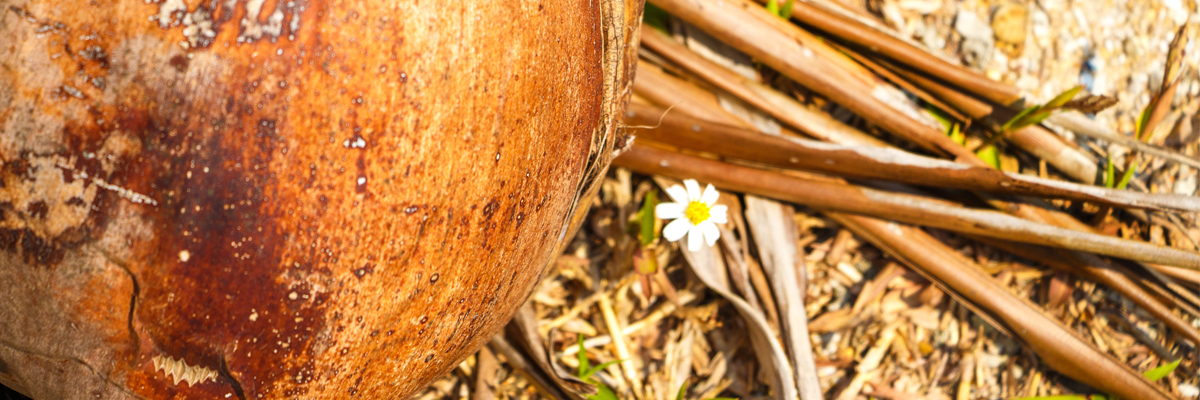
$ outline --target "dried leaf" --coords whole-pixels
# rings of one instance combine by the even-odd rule
[[[1085,95],[1085,96],[1069,101],[1062,106],[1063,109],[1073,110],[1087,114],[1096,114],[1117,104],[1118,100],[1115,98],[1102,95]]]
[[[691,252],[685,248],[681,250],[691,269],[706,286],[729,301],[746,321],[751,341],[760,364],[771,378],[770,382],[777,399],[795,400],[798,396],[788,356],[775,338],[763,314],[750,306],[747,302],[732,292],[725,277],[726,271],[718,249],[714,247],[702,247],[701,251]]]
[[[821,400],[822,394],[818,380],[807,328],[808,324],[804,306],[804,294],[800,290],[795,270],[804,268],[802,251],[795,247],[796,229],[794,224],[792,207],[770,200],[747,194],[745,198],[746,208],[746,219],[755,240],[763,266],[769,276],[779,309],[786,347],[790,352],[797,386],[802,400]]]

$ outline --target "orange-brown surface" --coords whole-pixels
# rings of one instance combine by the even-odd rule
[[[167,0],[159,2],[0,0],[0,233],[0,381],[35,398],[394,398],[406,396],[447,371],[485,342],[526,298],[564,233],[598,135],[607,137],[601,6],[589,1],[228,1]]]

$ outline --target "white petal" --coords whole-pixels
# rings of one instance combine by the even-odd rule
[[[700,199],[702,194],[700,187],[697,181],[693,179],[689,179],[684,181],[687,192],[688,197],[687,201],[696,201]]]
[[[719,238],[720,234],[720,231],[716,225],[710,220],[703,222],[696,227],[702,231],[706,244],[710,247],[714,245]]]
[[[703,235],[700,229],[694,227],[689,230],[688,235],[688,250],[694,252],[700,251],[703,240]]]
[[[682,186],[678,185],[674,185],[666,190],[668,195],[674,202],[682,204],[687,204],[689,201],[687,190]]]
[[[710,216],[708,220],[715,223],[719,223],[723,224],[728,222],[727,213],[727,205],[714,205],[710,210]]]
[[[682,238],[692,227],[692,225],[688,219],[684,218],[680,218],[668,224],[664,229],[662,233],[663,237],[669,241],[676,241]]]
[[[707,205],[711,206],[715,203],[719,196],[719,192],[714,188],[712,184],[708,184],[704,190],[700,201]]]
[[[666,202],[657,204],[655,208],[655,215],[657,218],[665,220],[683,218],[685,207],[682,203],[674,203]]]

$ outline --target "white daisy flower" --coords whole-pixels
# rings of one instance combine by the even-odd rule
[[[691,251],[699,251],[702,242],[706,242],[708,246],[712,246],[718,240],[720,233],[716,223],[727,223],[727,206],[715,204],[719,196],[719,192],[709,183],[702,193],[696,180],[689,179],[684,181],[684,186],[675,185],[667,189],[667,194],[676,202],[666,202],[658,204],[655,209],[656,216],[661,219],[675,219],[662,230],[663,237],[670,241],[676,241],[688,235],[688,244],[687,248]]]

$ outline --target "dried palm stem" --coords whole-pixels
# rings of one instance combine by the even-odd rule
[[[643,45],[694,75],[756,108],[794,129],[814,138],[844,144],[865,144],[884,146],[884,142],[838,121],[826,113],[806,107],[794,99],[760,83],[750,80],[705,59],[652,28],[643,28]],[[649,72],[644,74],[642,68],[639,72],[636,90],[643,87],[675,87],[669,82],[662,82],[661,73]],[[664,100],[660,104],[676,104],[672,101]]]
[[[743,121],[739,120],[715,105],[716,101],[712,94],[697,89],[693,86],[685,83],[676,78],[663,74],[652,68],[645,69],[655,72],[661,86],[655,85],[653,93],[637,89],[644,99],[652,101],[656,103],[676,106],[674,110],[727,124],[742,126],[749,126]],[[909,243],[908,246],[915,246],[919,251],[934,252],[929,246],[945,246],[935,242],[936,243]],[[867,232],[852,228],[856,234],[865,237]],[[650,75],[639,71],[639,81]],[[1052,331],[1064,331],[1060,326],[1048,328]],[[1119,366],[1106,366],[1105,369],[1115,369],[1128,368]],[[995,320],[987,316],[986,312],[980,315],[990,321]],[[1015,297],[1005,291],[1001,296]],[[1113,364],[1112,359],[1104,359],[1106,363]],[[1071,335],[1067,332],[1061,332],[1060,335]],[[1082,380],[1090,382],[1087,378]],[[830,215],[838,215],[831,212]],[[1004,330],[1002,326],[997,327]],[[951,294],[955,293],[950,289]]]
[[[892,134],[903,138],[929,151],[962,159],[975,159],[974,154],[956,143],[943,133],[908,116],[874,96],[871,88],[828,61],[815,56],[813,45],[805,46],[756,13],[766,13],[758,7],[747,8],[717,0],[652,0],[653,4],[694,25],[726,43],[761,61],[808,88],[826,97]]]
[[[666,75],[643,62],[639,66],[650,73],[640,74],[638,92],[646,95],[645,99],[660,104],[676,105],[673,110],[727,124],[747,126],[745,122],[731,115],[715,105],[716,101],[714,95],[682,80]],[[999,210],[1030,220],[1091,233],[1091,227],[1081,223],[1073,218],[1046,205],[1032,207],[1019,203],[1008,202],[983,196],[990,203]],[[698,70],[727,71],[724,73],[708,73],[707,76],[716,77],[732,75],[727,70],[700,58],[689,50],[685,49],[671,41],[666,45],[658,45],[663,48],[675,48],[667,59],[688,61],[692,69]],[[1191,301],[1192,293],[1176,290],[1164,291],[1158,286],[1150,285],[1147,289],[1158,290],[1165,296],[1163,301],[1172,301],[1171,293],[1186,301]],[[715,86],[722,87],[729,86],[735,79],[709,80]],[[1177,286],[1169,279],[1163,278],[1156,281],[1158,285]],[[850,134],[859,132],[861,137],[867,137],[858,131],[849,128],[843,131]],[[835,120],[834,125],[843,125]],[[1185,304],[1173,301],[1178,306]],[[776,98],[787,98],[779,94]],[[792,104],[799,106],[793,99]],[[851,139],[850,143],[859,143]],[[838,140],[832,136],[828,139]],[[841,137],[852,137],[847,134]],[[786,128],[783,133],[787,136]]]
[[[877,247],[881,248],[940,285],[950,293],[956,293],[960,299],[989,311],[993,319],[1004,326],[1037,353],[1046,364],[1067,376],[1122,398],[1153,399],[1172,399],[1173,397],[1162,388],[1148,381],[1135,371],[1106,353],[1100,351],[1058,321],[1048,316],[1033,304],[1010,293],[980,267],[919,229],[867,217],[833,214],[834,219],[853,229]]]
[[[791,17],[802,24],[828,34],[857,47],[888,58],[971,92],[998,103],[1008,105],[1020,99],[1020,93],[1013,87],[991,80],[968,68],[947,62],[929,54],[923,49],[885,34],[876,29],[856,21],[811,5],[803,1],[797,1],[794,5]]]
[[[1081,135],[1104,140],[1137,150],[1142,152],[1195,168],[1200,168],[1200,159],[1182,154],[1173,150],[1140,141],[1134,138],[1122,135],[1103,125],[1077,112],[1066,112],[1050,116],[1046,122],[1059,126]]]
[[[814,180],[692,156],[645,145],[643,140],[615,160],[618,165],[643,173],[703,180],[732,191],[751,193],[810,206],[816,209],[864,215],[965,233],[1081,251],[1138,261],[1171,265],[1200,271],[1200,254],[1164,246],[1067,229],[1014,217],[1000,212],[966,208],[956,204],[932,198],[874,190],[843,183]]]
[[[1052,165],[1065,175],[1079,182],[1092,183],[1096,181],[1098,168],[1096,160],[1078,149],[1074,145],[1039,125],[1031,125],[1006,134],[1008,142]],[[896,75],[896,79],[906,81],[973,119],[986,130],[994,134],[1001,134],[1000,123],[1012,117],[1016,112],[1003,107],[995,107],[959,90],[922,74],[882,59],[871,59],[860,55],[864,60],[878,64]],[[857,54],[851,49],[845,49],[852,57]]]
[[[1014,243],[996,239],[976,236],[973,239],[1053,268],[1075,274],[1105,285],[1113,289],[1147,311],[1196,344],[1200,344],[1200,332],[1194,327],[1167,307],[1152,294],[1124,274],[1121,268],[1093,255],[1084,255],[1080,253],[1065,252],[1040,246]]]
[[[725,68],[708,61],[652,28],[645,28],[642,37],[644,46],[655,51],[659,55],[707,82],[762,110],[782,122],[815,138],[845,144],[866,142],[862,137],[868,137],[875,145],[879,141],[839,122],[827,115],[807,108],[791,98],[768,87],[740,76]],[[1096,181],[1096,162],[1057,136],[1038,126],[1030,126],[1009,134],[1009,141],[1048,163],[1077,181],[1089,183]],[[992,106],[947,86],[901,68],[895,68],[895,72],[973,118],[984,118],[992,113]],[[811,44],[813,58],[846,59],[824,43],[813,39],[805,39],[804,43]],[[788,24],[778,28],[785,34],[790,31],[794,34],[802,31]],[[850,70],[855,81],[864,82],[869,80]],[[875,59],[883,66],[889,66],[888,61]],[[863,92],[872,92],[877,89],[859,89]],[[777,24],[782,22],[775,18]]]
[[[652,127],[636,129],[638,137],[662,143],[783,168],[821,172],[850,178],[886,180],[928,186],[934,186],[1041,197],[1068,199],[1120,206],[1185,211],[1200,211],[1200,198],[1170,194],[1150,194],[1069,183],[963,164],[917,155],[892,148],[868,146],[844,146],[797,138],[764,135],[741,128],[700,120],[647,105],[632,104],[627,108],[626,125]]]

